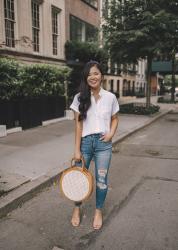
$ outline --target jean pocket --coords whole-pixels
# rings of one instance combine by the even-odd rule
[[[87,144],[87,145],[91,143],[90,137],[88,136],[84,137],[82,137],[81,142],[83,145],[86,144]]]
[[[102,140],[99,140],[98,143],[98,148],[102,150],[106,150],[107,149],[112,148],[112,141],[108,141],[106,142]]]

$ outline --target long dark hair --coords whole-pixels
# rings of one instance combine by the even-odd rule
[[[96,66],[103,76],[103,72],[100,64],[96,61],[89,61],[85,66],[82,73],[81,77],[81,81],[79,89],[80,94],[79,95],[78,99],[80,103],[79,106],[80,115],[79,116],[79,121],[84,120],[85,120],[87,116],[87,112],[91,104],[91,94],[90,87],[88,84],[87,80],[90,70],[93,66]]]

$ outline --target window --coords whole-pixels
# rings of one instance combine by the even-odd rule
[[[87,23],[85,24],[86,34],[86,41],[96,41],[97,39],[97,28],[92,25],[91,25]]]
[[[37,1],[33,1],[31,2],[32,16],[32,37],[33,45],[33,49],[35,52],[39,52],[39,39],[40,25],[39,8],[39,3],[35,2]]]
[[[58,15],[60,11],[60,10],[54,7],[52,7],[52,37],[53,51],[53,55],[57,55],[58,53],[58,34],[59,36],[58,27]]]
[[[15,47],[15,40],[14,29],[15,21],[14,4],[14,0],[4,0],[4,8],[5,24],[5,32],[6,42],[6,46],[11,47]]]
[[[121,91],[120,90],[120,80],[117,80],[117,92]]]
[[[113,87],[114,83],[114,80],[112,78],[110,81],[110,91],[113,92],[114,88],[113,89],[114,85]]]
[[[83,24],[81,20],[73,16],[71,16],[70,19],[70,36],[71,40],[79,41],[83,41],[82,36]]]
[[[85,2],[92,7],[97,8],[98,6],[98,0],[83,0],[81,1]]]
[[[76,17],[72,16],[70,16],[70,40],[75,41],[96,41],[97,39],[97,28],[92,25],[85,22],[81,20]]]

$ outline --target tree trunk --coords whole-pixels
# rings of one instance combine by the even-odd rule
[[[152,65],[152,57],[150,54],[147,58],[147,79],[146,94],[146,107],[148,108],[150,107],[151,91],[151,81]]]
[[[172,57],[172,77],[171,92],[171,102],[174,102],[175,100],[175,95],[174,97],[176,82],[175,78],[176,68],[176,63],[175,52]]]

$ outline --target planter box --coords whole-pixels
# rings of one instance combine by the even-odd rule
[[[26,99],[22,99],[6,101],[0,101],[0,124],[5,124],[9,130],[9,128],[17,127],[21,127],[24,129],[30,128],[41,125],[42,121],[62,117],[64,116],[65,104],[65,97],[63,96],[54,96],[50,97],[42,97]]]
[[[71,110],[65,110],[65,117],[69,120],[74,120],[74,112]]]
[[[3,137],[7,135],[6,126],[4,125],[0,125],[0,137]]]

